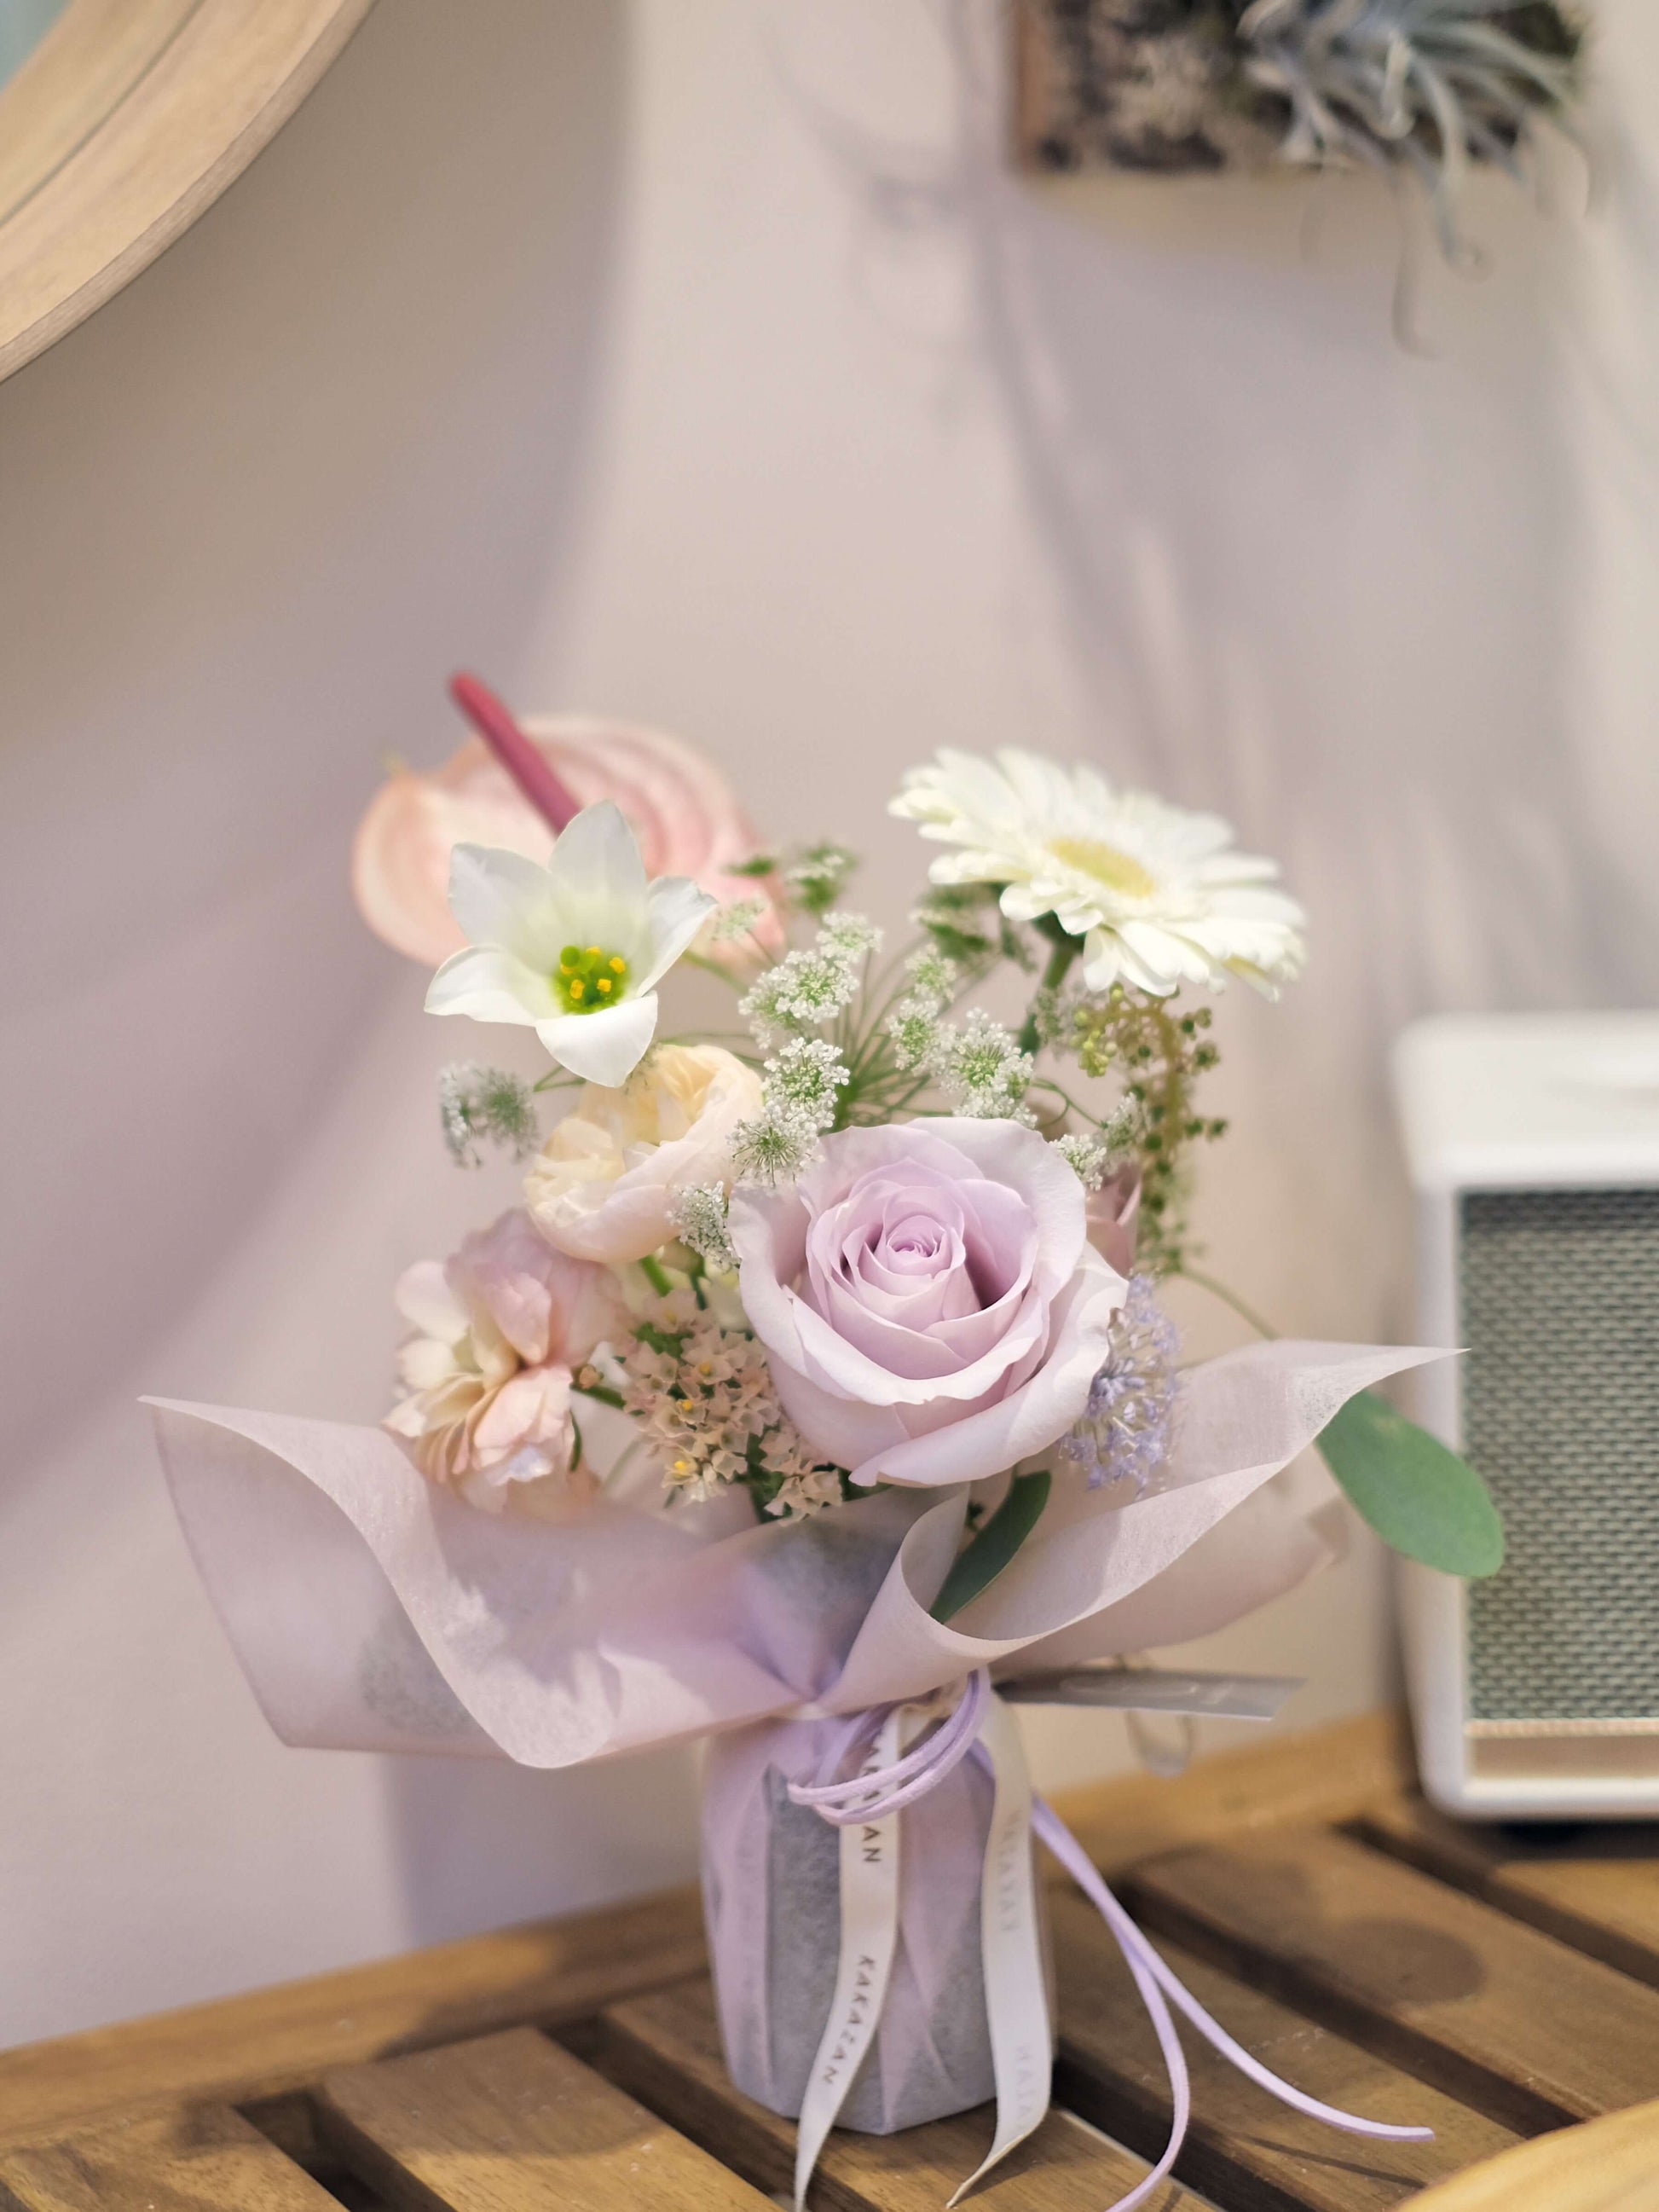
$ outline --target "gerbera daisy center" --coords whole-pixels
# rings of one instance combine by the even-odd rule
[[[567,1012],[593,1012],[616,1003],[623,995],[629,971],[628,961],[621,955],[598,945],[581,947],[572,944],[562,948],[558,969],[552,979],[554,988]]]
[[[1159,888],[1158,880],[1138,860],[1102,840],[1083,836],[1060,836],[1048,839],[1049,850],[1063,865],[1087,875],[1119,896],[1146,900],[1155,896]]]

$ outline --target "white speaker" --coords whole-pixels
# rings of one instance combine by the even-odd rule
[[[1443,1017],[1413,1026],[1396,1045],[1395,1085],[1418,1202],[1419,1341],[1464,1346],[1465,1357],[1423,1371],[1419,1418],[1480,1469],[1506,1522],[1507,1562],[1496,1577],[1472,1584],[1402,1562],[1402,1618],[1413,1720],[1425,1791],[1445,1810],[1478,1820],[1659,1817],[1659,1015]]]

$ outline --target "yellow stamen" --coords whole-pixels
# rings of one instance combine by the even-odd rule
[[[593,945],[584,948],[574,943],[562,947],[556,969],[550,975],[554,991],[566,1012],[584,1013],[600,1011],[621,997],[626,989],[630,967],[625,956]]]

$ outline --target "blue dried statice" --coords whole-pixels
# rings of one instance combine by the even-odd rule
[[[1060,1446],[1061,1456],[1085,1469],[1091,1488],[1128,1480],[1139,1496],[1170,1455],[1176,1401],[1177,1332],[1157,1304],[1153,1278],[1137,1274],[1131,1280],[1125,1304],[1114,1325],[1108,1356],[1091,1384],[1086,1411]]]

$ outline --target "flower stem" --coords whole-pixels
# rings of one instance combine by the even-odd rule
[[[1054,1094],[1061,1100],[1067,1109],[1075,1114],[1086,1124],[1098,1129],[1104,1126],[1104,1118],[1093,1113],[1091,1109],[1076,1101],[1062,1085],[1049,1077],[1040,1076],[1033,1078],[1033,1087],[1039,1087]]]
[[[1258,1335],[1267,1340],[1277,1340],[1280,1334],[1226,1285],[1204,1271],[1184,1263],[1173,1271],[1175,1274],[1193,1283],[1225,1304]]]
[[[607,1385],[599,1383],[589,1385],[574,1382],[572,1388],[577,1394],[619,1410],[624,1409],[624,1400],[619,1392]]]
[[[680,957],[684,963],[715,976],[736,993],[742,994],[746,988],[745,981],[720,963],[702,954],[688,951]]]
[[[1038,1004],[1043,995],[1058,990],[1073,963],[1079,948],[1076,941],[1068,939],[1054,944],[1045,968],[1039,989],[1018,1034],[1017,1041],[1020,1049],[1035,1055],[1041,1042],[1038,1024]]]

